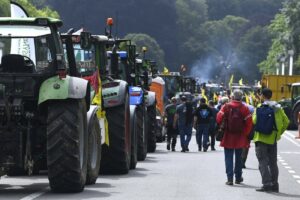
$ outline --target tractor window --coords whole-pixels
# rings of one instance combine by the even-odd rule
[[[97,69],[95,61],[95,51],[93,46],[90,50],[85,50],[81,49],[79,44],[75,44],[74,47],[74,51],[76,63],[77,69],[79,73],[83,76],[88,76],[93,74]]]
[[[53,60],[55,53],[55,48],[51,39],[50,35],[43,36],[32,38],[6,38],[8,37],[0,38],[0,55],[1,57],[0,62],[2,61],[2,57],[5,56],[14,55],[14,54],[23,56],[24,60],[28,64],[32,63],[32,72],[38,73],[42,72],[49,67],[52,66]]]
[[[292,98],[294,99],[299,98],[300,94],[300,86],[293,86],[292,93]]]
[[[6,66],[2,66],[4,72],[7,71],[40,73],[47,69],[53,68],[53,61],[55,57],[56,53],[56,49],[54,41],[49,27],[45,26],[19,25],[0,25],[0,63],[2,62],[2,58],[4,58],[6,62]],[[13,60],[16,56],[23,61],[24,65],[20,67],[16,66],[12,66]]]

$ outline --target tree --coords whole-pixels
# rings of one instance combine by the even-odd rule
[[[267,27],[264,27],[258,26],[248,30],[246,34],[242,36],[241,40],[238,46],[237,52],[238,52],[237,56],[239,59],[239,70],[243,77],[247,77],[248,80],[260,80],[260,76],[259,69],[257,65],[264,60],[267,55],[268,50],[271,44],[271,37],[268,32]]]
[[[159,45],[155,39],[150,36],[146,34],[138,33],[132,33],[125,36],[125,39],[130,39],[136,46],[137,52],[141,54],[142,54],[142,47],[147,47],[148,50],[146,54],[146,58],[156,61],[160,70],[162,70],[165,65],[164,56],[165,56],[164,52]]]
[[[15,0],[15,2],[20,4],[20,5],[24,7],[24,8],[31,17],[48,17],[59,18],[59,14],[55,11],[52,10],[48,7],[44,7],[40,9],[37,9],[31,2],[35,3],[34,2],[36,1],[28,0]]]
[[[9,16],[10,12],[9,14],[9,2],[6,0],[0,0],[0,17],[5,17]]]

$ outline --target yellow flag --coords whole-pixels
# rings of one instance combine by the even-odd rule
[[[233,74],[232,74],[228,84],[229,86],[230,89],[231,87],[233,82],[234,76]]]
[[[242,77],[239,81],[239,85],[243,85],[243,80]]]
[[[208,99],[206,95],[205,94],[205,89],[201,89],[201,95],[206,101],[207,103],[208,101]]]
[[[164,67],[163,72],[164,76],[165,75],[169,74],[169,71],[167,67]]]
[[[218,102],[218,97],[215,92],[213,95],[213,100],[215,103]]]
[[[246,102],[249,106],[250,103],[249,96],[246,94],[245,93]]]

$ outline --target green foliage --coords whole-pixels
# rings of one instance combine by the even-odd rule
[[[147,47],[147,51],[145,55],[147,59],[153,60],[156,61],[160,69],[161,70],[165,65],[164,56],[165,56],[164,52],[159,45],[155,39],[150,36],[146,34],[136,33],[132,33],[125,36],[125,39],[129,39],[133,42],[132,43],[136,45],[137,53],[138,53],[142,56],[143,54],[142,49],[143,47]]]
[[[27,0],[16,0],[14,1],[20,4],[20,5],[24,7],[24,8],[31,17],[46,17],[59,18],[59,14],[55,11],[52,10],[48,7],[44,7],[40,9],[38,9],[31,3],[35,3],[37,1]]]
[[[5,17],[9,16],[9,2],[6,0],[0,0],[0,17]]]
[[[259,70],[257,64],[263,61],[267,55],[268,47],[269,47],[271,43],[271,39],[269,35],[268,31],[266,27],[262,27],[258,26],[247,31],[247,33],[243,35],[238,46],[238,51],[237,49],[240,66],[243,76],[249,78],[247,79],[253,80],[258,79],[260,76]],[[264,70],[263,72],[269,72]]]

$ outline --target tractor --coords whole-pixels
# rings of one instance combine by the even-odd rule
[[[85,184],[94,184],[98,176],[101,156],[100,150],[101,136],[100,131],[101,127],[96,115],[98,108],[90,105],[91,98],[90,84],[85,80],[79,77],[76,68],[73,50],[68,42],[67,56],[65,57],[60,35],[57,31],[62,24],[60,20],[49,18],[0,18],[0,54],[1,60],[0,73],[0,174],[12,176],[38,173],[41,170],[48,170],[48,176],[50,187],[54,192],[78,192],[83,191]],[[81,46],[84,50],[88,44],[88,35],[83,34]]]

